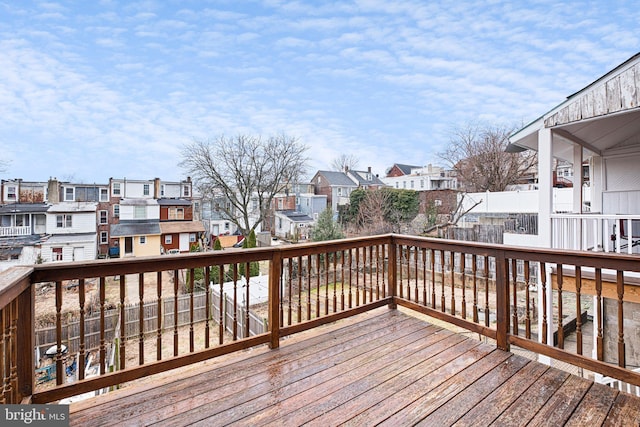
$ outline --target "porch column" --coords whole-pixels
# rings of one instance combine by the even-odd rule
[[[573,167],[574,171],[573,184],[573,207],[572,211],[579,214],[583,214],[583,184],[582,167],[583,157],[582,155],[583,151],[581,146],[577,144],[573,144]]]
[[[552,248],[552,224],[551,217],[553,205],[553,135],[551,130],[544,127],[538,131],[538,181],[539,187],[538,191],[539,199],[538,226],[538,243],[541,248]],[[543,275],[546,277],[546,293],[545,298],[547,302],[547,333],[546,342],[553,344],[553,332],[552,287],[550,271],[539,271],[537,291],[538,293],[538,331],[542,331],[543,308],[543,288],[541,283]],[[546,364],[551,365],[551,359],[545,356],[539,356],[539,361]],[[538,338],[539,342],[543,342],[542,333],[538,333]]]

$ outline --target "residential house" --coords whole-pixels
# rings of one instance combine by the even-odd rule
[[[418,191],[423,191],[447,189],[455,190],[457,187],[457,179],[454,172],[438,166],[429,165],[421,167],[417,167],[396,164],[388,170],[387,176],[381,179],[385,184],[393,188],[400,189],[406,189]]]
[[[295,241],[303,241],[309,239],[309,232],[311,227],[314,222],[314,219],[303,213],[291,210],[285,210],[281,211],[275,211],[275,228],[274,232],[275,236],[279,237],[286,240]]]
[[[300,212],[312,218],[316,222],[320,214],[327,208],[327,196],[318,194],[306,193],[301,193],[296,195],[296,211]]]
[[[539,165],[539,228],[537,238],[529,240],[526,244],[544,247],[639,254],[640,224],[640,150],[640,53],[631,58],[569,97],[551,110],[510,136],[511,150],[537,150]],[[572,188],[572,210],[566,214],[553,214],[553,175],[555,158],[579,167],[588,161],[590,177],[590,207],[583,203],[583,185],[582,174],[578,174]],[[614,299],[604,298],[601,311],[594,310],[594,319],[603,319],[605,324],[604,349],[605,360],[614,362],[620,332],[618,316],[612,316],[618,302]],[[619,280],[631,291],[636,288],[638,273],[627,272],[622,278],[612,277],[607,271],[601,271],[603,292],[618,295],[620,291]],[[620,313],[627,337],[640,329],[640,302],[625,302]],[[636,335],[635,339],[627,341],[625,353],[628,365],[640,365],[640,340]],[[581,272],[582,278],[593,280],[594,270],[584,266]],[[574,277],[576,272],[566,271],[564,277]],[[594,293],[585,288],[583,294]],[[558,273],[552,269],[551,276]]]
[[[118,248],[117,255],[121,257],[159,255],[161,254],[161,246],[160,211],[158,201],[152,198],[121,198],[117,206],[119,211],[117,224],[112,224],[110,230],[110,235],[111,239],[116,239],[116,243],[113,244],[112,248]],[[116,251],[111,251],[112,256],[116,256]]]
[[[0,205],[19,203],[25,204],[34,203],[44,203],[47,199],[48,182],[28,182],[21,179],[16,179],[14,180],[0,180]]]
[[[49,205],[44,203],[13,203],[0,206],[0,271],[15,265],[32,264],[38,262],[40,255],[40,246],[46,234],[46,215]]]
[[[202,237],[205,231],[204,227],[201,221],[194,221],[194,207],[191,201],[183,199],[171,199],[163,198],[158,200],[158,204],[160,208],[161,253],[188,252],[194,245],[199,248]]]
[[[97,239],[96,230],[96,219],[97,203],[91,202],[62,202],[52,204],[46,212],[46,229],[49,237],[41,243],[41,259],[46,262],[59,261],[72,261],[91,260],[96,258]]]
[[[351,171],[347,169],[343,172],[318,170],[310,182],[314,185],[314,193],[318,195],[323,195],[327,197],[327,205],[330,206],[335,216],[337,216],[339,207],[348,205],[350,202],[350,195],[352,191],[358,188],[368,188],[372,189],[384,187],[384,183],[376,176],[371,173],[370,167],[367,172],[359,171]]]

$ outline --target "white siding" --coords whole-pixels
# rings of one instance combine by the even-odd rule
[[[51,212],[46,215],[47,219],[46,228],[48,234],[70,234],[96,232],[96,212]],[[72,218],[72,222],[71,227],[67,227],[57,228],[57,215],[70,215]]]

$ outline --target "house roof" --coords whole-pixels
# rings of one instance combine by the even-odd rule
[[[53,235],[48,238],[43,244],[50,245],[67,244],[79,242],[94,242],[96,239],[96,233],[74,233],[72,234],[65,234]]]
[[[8,204],[0,206],[0,214],[15,213],[35,213],[46,212],[51,206],[43,203],[16,203],[14,204]]]
[[[397,163],[393,165],[395,166],[401,170],[404,175],[409,175],[411,174],[411,170],[415,168],[419,168],[422,166],[409,165],[403,164],[399,164]]]
[[[313,219],[306,214],[300,212],[288,210],[289,211],[278,211],[276,212],[276,216],[281,215],[286,217],[293,222],[313,222]]]
[[[385,184],[374,174],[368,171],[359,171],[351,170],[347,173],[351,179],[357,181],[357,184],[364,186],[371,185],[384,186]],[[367,179],[368,174],[370,175],[371,179]]]
[[[538,150],[538,131],[545,128],[552,129],[554,133],[553,156],[563,160],[573,161],[573,145],[577,144],[583,147],[583,151],[601,155],[606,151],[617,150],[632,145],[637,145],[640,140],[640,82],[636,79],[640,72],[640,52],[571,96],[555,107],[510,136],[510,150],[525,149]]]
[[[110,232],[111,237],[122,237],[148,235],[160,235],[161,233],[159,222],[135,221],[121,221],[120,223],[111,225]]]
[[[192,205],[192,201],[184,199],[179,199],[163,198],[157,200],[158,204],[162,206],[190,206]]]
[[[97,208],[97,203],[93,202],[61,202],[50,205],[48,212],[52,213],[59,212],[96,212]]]
[[[199,221],[175,221],[171,222],[160,222],[160,229],[162,234],[185,233],[205,232],[203,224]]]
[[[315,175],[320,175],[324,177],[331,186],[350,186],[354,187],[358,185],[343,172],[331,171],[318,171]]]

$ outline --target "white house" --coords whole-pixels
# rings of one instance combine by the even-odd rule
[[[292,211],[275,211],[275,229],[274,234],[278,237],[289,240],[308,240],[310,228],[314,221],[311,217],[303,213]]]
[[[91,260],[96,258],[97,238],[96,214],[97,204],[82,202],[63,202],[51,205],[46,214],[46,231],[49,236],[47,240],[42,243],[41,254],[43,261],[68,261]]]

